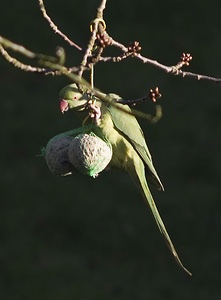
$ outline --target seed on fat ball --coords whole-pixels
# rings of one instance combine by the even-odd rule
[[[67,136],[63,137],[56,137],[50,140],[47,145],[45,151],[45,156],[46,162],[50,171],[54,174],[57,175],[63,175],[63,176],[72,174],[75,169],[71,163],[70,163],[68,155],[68,150],[71,143],[73,139],[73,137]]]
[[[75,137],[70,144],[68,152],[69,160],[77,170],[84,174],[94,177],[97,177],[99,173],[105,169],[109,163],[112,157],[112,149],[111,145],[107,143],[92,132],[89,134],[81,134]]]

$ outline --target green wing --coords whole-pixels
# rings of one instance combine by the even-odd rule
[[[118,103],[116,106],[110,105],[107,106],[112,118],[113,122],[116,127],[127,140],[133,145],[135,149],[146,164],[148,168],[147,173],[147,178],[156,186],[160,189],[164,189],[162,184],[153,165],[151,155],[145,141],[144,135],[142,130],[139,124],[134,115],[125,113],[120,109],[118,107],[123,109],[131,113],[132,113],[129,106]],[[115,99],[120,99],[119,95],[111,94],[109,95]]]

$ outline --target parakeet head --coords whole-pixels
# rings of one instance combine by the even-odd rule
[[[73,109],[76,111],[82,111],[84,110],[88,100],[87,94],[81,94],[76,84],[72,84],[65,86],[60,92],[59,96],[60,104],[60,109],[62,113],[63,113],[69,110],[69,109]]]

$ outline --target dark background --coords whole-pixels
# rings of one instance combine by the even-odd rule
[[[101,299],[137,300],[150,299],[199,299],[204,300],[221,298],[221,236],[220,171],[221,93],[220,84],[169,75],[149,65],[130,59],[118,64],[111,63],[99,64],[95,70],[95,85],[104,91],[117,93],[126,98],[137,98],[145,94],[151,87],[159,86],[162,93],[163,118],[154,126],[140,119],[158,173],[165,186],[165,193],[152,189],[157,204],[184,265],[192,271],[193,277],[189,277],[177,266],[168,250],[146,205],[128,176],[119,172],[104,172],[96,180],[82,175],[64,178],[51,175],[43,159],[35,156],[54,134],[80,126],[72,113],[61,115],[58,108],[58,92],[68,82],[67,78],[43,76],[19,71],[0,58],[1,142],[0,258],[0,299],[30,299],[35,300],[80,299],[84,300]],[[134,40],[140,41],[143,55],[168,65],[176,64],[183,52],[191,52],[193,60],[188,70],[221,78],[221,35],[220,2],[215,0],[207,1],[143,1],[113,0],[108,2],[105,15],[108,31],[116,40],[126,44]],[[1,3],[0,20],[1,34],[33,51],[49,54],[53,54],[57,45],[64,46],[67,52],[69,65],[78,65],[82,56],[52,31],[40,12],[37,1],[19,1],[12,0]],[[49,14],[60,29],[81,46],[86,46],[89,35],[89,23],[95,16],[100,1],[54,0],[45,2]],[[136,108],[148,113],[154,112],[153,105],[145,103]]]

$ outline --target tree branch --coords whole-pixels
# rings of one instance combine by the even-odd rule
[[[166,72],[167,73],[184,77],[191,77],[198,80],[203,80],[212,81],[216,83],[220,83],[221,82],[221,78],[211,77],[212,76],[203,75],[185,71],[179,70],[176,69],[176,66],[167,66],[160,63],[155,60],[152,60],[143,56],[139,54],[138,53],[135,57],[142,61],[142,62],[146,64],[147,63],[152,65]]]
[[[50,26],[56,34],[60,35],[65,41],[69,43],[70,46],[72,46],[76,48],[80,51],[82,51],[82,48],[72,41],[64,34],[62,33],[51,19],[48,15],[46,11],[46,9],[44,5],[43,0],[39,0],[39,4],[41,12],[42,12],[43,16],[48,22]]]

